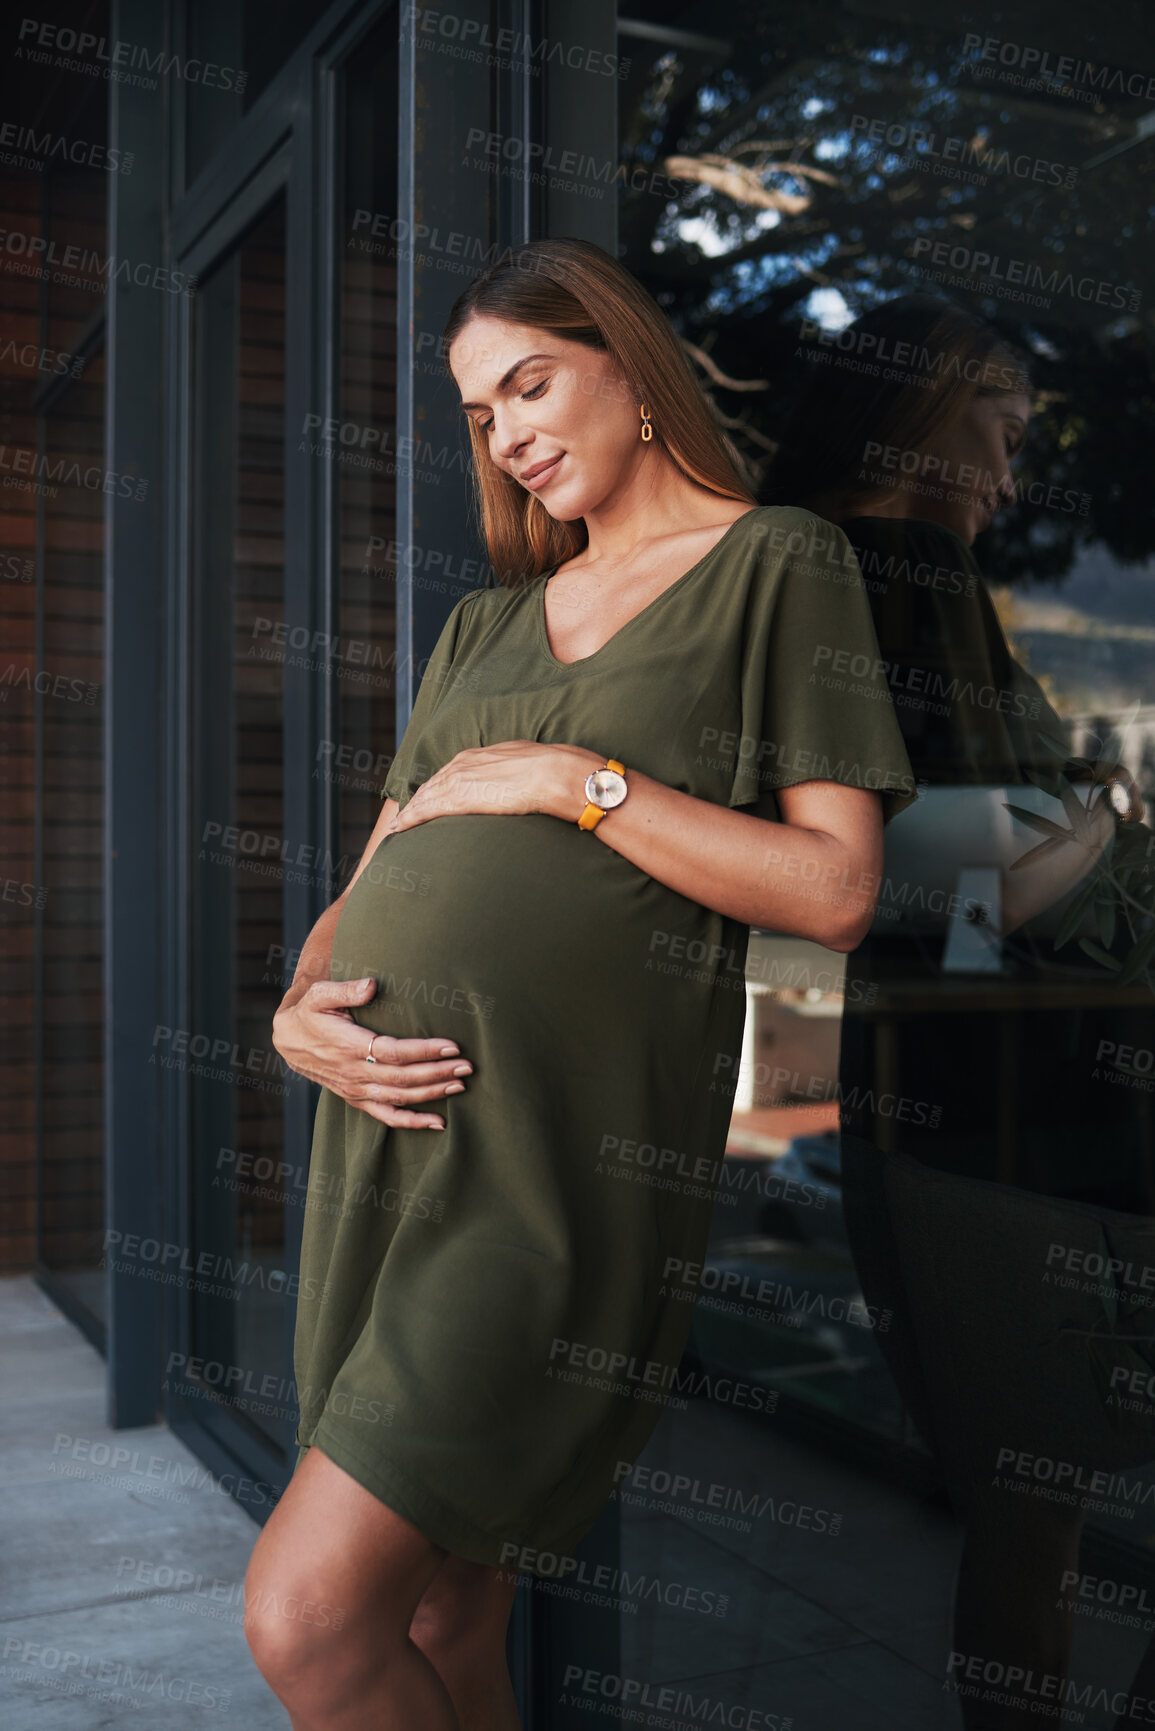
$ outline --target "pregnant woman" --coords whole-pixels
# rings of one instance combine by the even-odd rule
[[[446,328],[448,361],[469,424],[484,535],[503,586],[469,592],[454,606],[427,666],[387,783],[384,809],[350,885],[315,925],[275,1023],[275,1044],[293,1067],[322,1084],[304,1235],[295,1365],[301,1406],[297,1471],[257,1543],[248,1578],[250,1645],[298,1731],[373,1727],[507,1731],[518,1724],[503,1643],[518,1569],[546,1577],[593,1524],[672,1393],[691,1312],[670,1284],[670,1262],[701,1260],[724,1152],[744,1017],[743,964],[752,923],[851,951],[870,924],[885,823],[913,799],[913,776],[883,679],[866,595],[845,536],[808,512],[755,507],[661,310],[609,254],[580,241],[525,245],[466,289]],[[330,1607],[325,1620],[277,1613],[288,1602]],[[819,678],[839,656],[862,677]]]

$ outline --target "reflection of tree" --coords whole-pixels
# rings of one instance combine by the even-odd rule
[[[838,179],[829,172],[797,162],[778,159],[776,152],[794,146],[790,140],[772,142],[754,141],[732,147],[730,154],[703,153],[697,156],[672,156],[664,160],[663,169],[671,177],[701,184],[741,205],[798,215],[810,208],[811,192],[792,192],[772,182],[782,180],[838,187]],[[749,163],[740,162],[739,158],[750,153],[756,159]]]
[[[762,379],[734,379],[719,368],[708,351],[716,334],[711,330],[704,339],[704,347],[682,338],[682,344],[711,402],[717,422],[732,443],[744,466],[747,480],[754,486],[758,484],[762,460],[768,461],[774,454],[775,442],[760,431],[753,418],[744,411],[737,414],[727,412],[720,400],[721,394],[763,392],[769,389],[769,381]],[[751,450],[758,454],[751,460]]]
[[[1155,423],[1149,307],[1126,313],[1111,301],[1113,288],[1147,291],[1142,252],[1155,167],[1155,142],[1143,142],[1086,170],[1081,166],[1134,134],[1144,106],[1141,94],[1086,101],[981,78],[962,57],[965,20],[861,20],[850,29],[843,8],[776,10],[771,30],[761,0],[734,0],[725,17],[732,49],[726,60],[690,49],[637,55],[623,96],[622,155],[627,168],[653,170],[624,191],[619,220],[624,257],[695,346],[732,380],[770,380],[762,392],[743,391],[702,374],[756,484],[808,362],[799,347],[800,319],[815,314],[814,290],[831,291],[846,304],[842,324],[883,299],[922,286],[969,306],[1032,352],[1042,397],[1022,466],[1020,506],[992,529],[998,567],[1011,578],[1053,579],[1070,569],[1078,547],[1100,541],[1121,563],[1140,561],[1155,552],[1155,504],[1145,469]],[[1137,18],[1089,19],[1083,7],[1030,0],[1015,12],[1014,39],[1125,69],[1136,63]],[[911,250],[917,240],[941,241],[1000,260],[997,272],[942,284],[921,273]],[[1045,310],[996,295],[1012,259],[1095,287],[1054,293]],[[900,149],[868,139],[874,121],[907,130]],[[962,157],[975,150],[988,167],[943,158],[947,148]],[[680,19],[691,30],[702,24],[696,7]]]

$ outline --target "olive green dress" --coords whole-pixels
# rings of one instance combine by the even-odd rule
[[[748,927],[667,887],[575,822],[586,801],[575,786],[573,822],[542,813],[445,815],[385,838],[346,900],[332,944],[333,978],[375,977],[378,994],[354,1019],[379,1033],[452,1039],[475,1067],[464,1092],[427,1106],[445,1116],[446,1130],[388,1127],[324,1089],[316,1115],[302,1255],[295,1366],[301,1408],[298,1462],[312,1444],[449,1553],[548,1575],[593,1523],[674,1393],[703,1390],[678,1369],[694,1293],[681,1268],[702,1261],[724,1154],[741,1046]],[[580,745],[701,800],[780,822],[776,788],[821,778],[879,790],[887,821],[915,798],[913,776],[889,695],[859,569],[843,532],[797,508],[770,507],[741,516],[706,555],[588,657],[567,665],[552,655],[544,622],[545,573],[516,589],[474,590],[455,604],[431,657],[384,790],[402,806],[421,782],[463,749],[516,739]],[[725,1385],[710,1396],[754,1408],[761,1392]]]

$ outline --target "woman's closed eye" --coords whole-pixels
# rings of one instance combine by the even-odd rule
[[[519,394],[523,400],[530,400],[539,397],[548,386],[549,380],[545,379],[538,384]],[[484,422],[479,420],[477,424],[480,430],[487,433],[492,430],[494,423],[491,419]]]

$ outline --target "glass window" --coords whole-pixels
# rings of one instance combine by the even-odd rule
[[[915,1672],[942,1673],[960,1542],[975,1573],[960,1582],[955,1644],[982,1638],[968,1591],[985,1595],[999,1641],[1012,1622],[999,1577],[1056,1611],[1042,1555],[1112,1558],[1114,1574],[1131,1580],[1153,1529],[1155,1409],[1149,1398],[1150,1300],[1126,1282],[1152,1282],[1152,1081],[1155,1059],[1150,832],[1131,815],[1091,845],[1071,809],[1113,765],[1143,802],[1155,792],[1151,599],[1149,258],[1151,20],[1136,8],[1096,18],[1065,0],[1038,16],[823,5],[790,12],[743,0],[705,25],[701,11],[642,0],[620,15],[621,258],[669,313],[754,490],[765,503],[802,503],[845,526],[867,583],[888,681],[924,798],[890,827],[874,931],[845,957],[773,932],[751,937],[746,1033],[727,1162],[741,1207],[720,1206],[695,1311],[691,1356],[773,1395],[776,1421],[756,1438],[724,1409],[662,1426],[646,1460],[826,1510],[821,1537],[754,1519],[721,1537],[734,1577],[772,1548],[786,1616],[805,1599],[824,1633],[751,1640],[741,1659],[790,1657],[847,1629],[847,1593],[876,1592],[879,1546],[909,1581],[888,1584],[878,1613],[922,1632],[880,1674],[878,1724],[945,1724]],[[961,308],[1027,369],[1026,426],[980,463],[917,412],[956,351],[917,354],[913,325],[880,336],[880,310],[917,292]],[[1028,1468],[993,1499],[1000,1465],[1023,1457],[1094,1466],[1106,1493],[1065,1524]],[[1131,1678],[1147,1637],[1106,1659],[1101,1628],[1076,1618],[1074,1672],[1120,1685]],[[858,504],[820,447],[860,437]],[[1071,1627],[1045,1652],[1027,1633],[1009,1643],[1016,1662],[1058,1670]],[[625,1550],[635,1562],[671,1539],[626,1511]],[[1005,425],[1024,397],[1011,376],[976,400]],[[774,1710],[812,1717],[815,1695],[785,1671]],[[875,1536],[862,1555],[831,1540],[839,1514]],[[1053,850],[1020,870],[1009,863],[1049,838]],[[985,515],[964,526],[955,507],[978,498]],[[934,1485],[951,1491],[928,1512],[918,1498]],[[996,737],[1014,746],[998,765],[986,745]]]
[[[32,1004],[23,1049],[11,1052],[12,1211],[7,1265],[38,1264],[52,1276],[53,1290],[99,1340],[106,1311],[101,1259],[104,1218],[103,1073],[103,816],[104,620],[102,567],[105,501],[103,324],[108,173],[100,164],[106,139],[105,86],[79,75],[66,77],[69,136],[82,144],[83,165],[22,162],[7,170],[8,236],[1,290],[6,314],[2,375],[4,419],[3,604],[10,628],[3,675],[5,758],[10,785],[10,899],[13,987]],[[59,85],[36,136],[51,140],[63,112]],[[37,258],[57,257],[61,267],[38,271]]]

